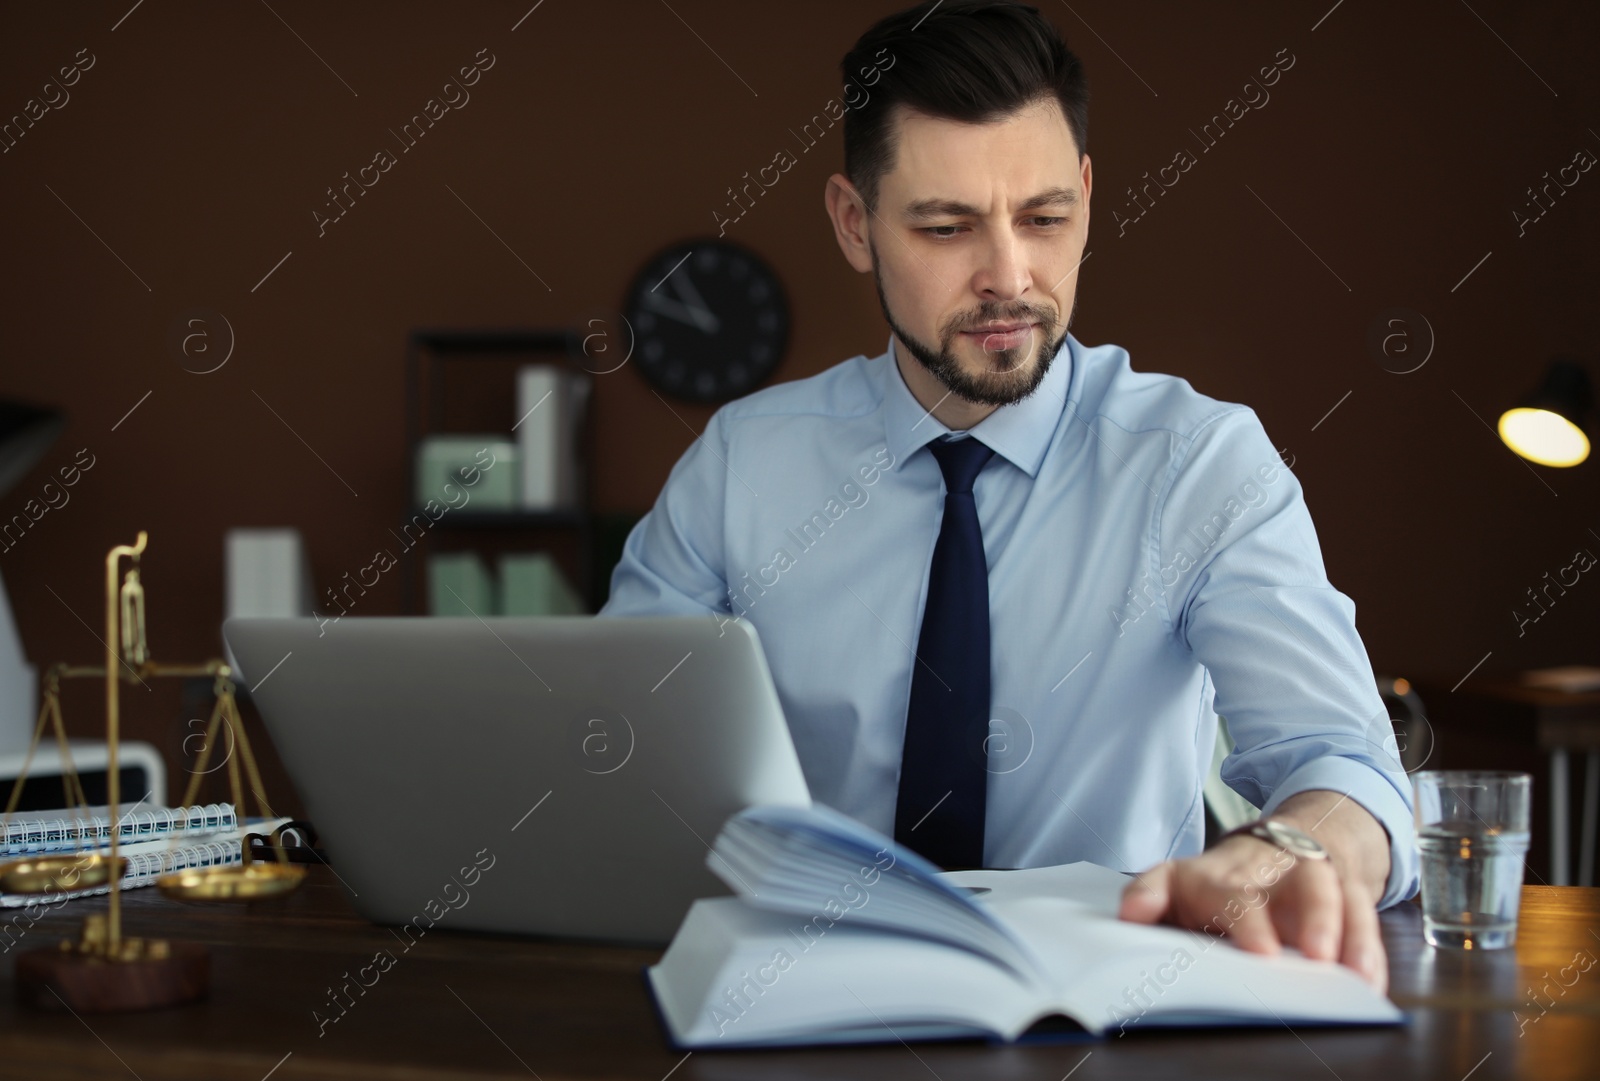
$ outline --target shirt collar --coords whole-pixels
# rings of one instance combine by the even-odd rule
[[[1020,401],[997,408],[967,432],[1032,477],[1036,475],[1066,405],[1077,344],[1069,333],[1041,384],[1031,395]],[[892,332],[887,351],[872,362],[878,367],[881,385],[886,444],[895,458],[894,469],[898,469],[921,447],[952,432],[917,401],[905,382],[894,359]]]

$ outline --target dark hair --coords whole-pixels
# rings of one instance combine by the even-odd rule
[[[845,82],[872,86],[863,102],[848,111],[844,120],[845,173],[871,209],[876,209],[880,178],[892,169],[896,152],[889,118],[894,106],[902,103],[928,116],[970,123],[986,123],[1007,117],[1039,98],[1053,96],[1060,105],[1080,155],[1086,152],[1088,90],[1081,62],[1064,44],[1057,29],[1031,5],[1000,0],[926,0],[911,9],[887,16],[867,30],[840,62]]]

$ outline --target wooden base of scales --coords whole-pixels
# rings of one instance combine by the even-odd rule
[[[83,939],[78,943],[61,940],[58,948],[40,947],[20,953],[15,966],[16,992],[20,1003],[43,1010],[89,1012],[137,1011],[181,1004],[206,997],[210,984],[210,956],[205,947],[191,943],[124,937],[119,942],[119,955],[113,959],[97,947],[106,942],[105,913],[87,916]]]

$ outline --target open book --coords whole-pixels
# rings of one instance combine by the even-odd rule
[[[1062,1018],[1096,1035],[1113,1036],[1148,1026],[1390,1024],[1405,1020],[1401,1012],[1346,966],[1307,959],[1290,947],[1273,957],[1244,952],[1226,939],[1172,927],[1134,924],[1115,918],[1125,875],[1084,863],[1037,869],[946,872],[896,842],[822,805],[809,807],[754,807],[729,818],[708,856],[708,864],[737,894],[694,901],[668,949],[646,974],[668,1034],[679,1048],[794,1045],[978,1037],[1009,1041],[1062,1026]]]

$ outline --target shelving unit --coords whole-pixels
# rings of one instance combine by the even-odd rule
[[[515,373],[517,365],[534,362],[574,364],[571,359],[580,339],[572,330],[509,329],[491,330],[417,329],[409,336],[406,359],[408,484],[405,502],[412,508],[417,484],[417,449],[424,436],[458,430],[502,433],[514,441]],[[594,519],[590,509],[592,424],[587,411],[578,437],[582,494],[578,509],[553,511],[449,511],[432,524],[407,574],[402,576],[402,610],[407,614],[425,614],[428,552],[473,549],[490,558],[505,552],[549,549],[592,612],[596,609],[598,589],[594,573]],[[501,362],[510,374],[505,390],[506,413],[465,430],[448,426],[447,369],[452,362]]]

